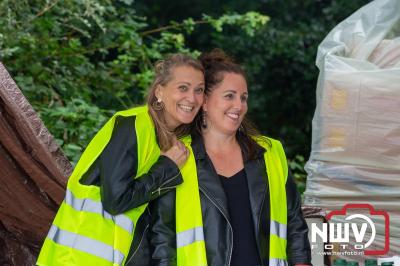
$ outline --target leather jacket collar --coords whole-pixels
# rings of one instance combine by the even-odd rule
[[[226,196],[222,186],[221,182],[211,161],[206,152],[203,140],[200,135],[196,135],[193,137],[192,146],[193,152],[196,159],[197,170],[199,185],[200,190],[208,196],[222,213],[229,222],[229,215]]]
[[[197,133],[192,135],[192,143],[191,145],[196,159],[204,159],[208,157],[206,152],[203,139],[201,135]],[[263,159],[263,157],[265,150],[261,146],[257,146],[256,155],[257,159]],[[242,142],[238,144],[241,146],[242,151],[244,150]]]
[[[257,159],[251,160],[244,163],[244,166],[247,178],[250,200],[252,216],[255,230],[257,243],[260,254],[262,253],[260,245],[261,241],[259,231],[261,226],[265,226],[269,228],[269,224],[266,226],[266,220],[269,223],[269,201],[264,199],[269,199],[268,178],[265,169],[265,164],[263,154],[265,149],[259,147],[257,151]],[[202,193],[203,193],[212,201],[225,217],[229,224],[229,215],[226,197],[221,182],[211,161],[206,152],[203,140],[201,136],[195,135],[192,140],[192,148],[196,161],[198,173],[199,187]],[[268,216],[268,217],[261,217],[261,215]],[[260,225],[260,220],[264,224]],[[268,211],[262,211],[263,208]]]

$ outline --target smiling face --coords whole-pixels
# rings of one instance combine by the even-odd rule
[[[183,124],[188,124],[192,122],[203,103],[204,97],[204,76],[202,72],[190,66],[179,66],[173,68],[171,72],[172,79],[163,86],[160,84],[156,90],[156,97],[164,103],[165,108],[164,113],[167,126],[172,130]]]
[[[248,93],[246,80],[242,75],[234,73],[224,73],[222,81],[213,88],[211,88],[211,92],[207,95],[202,109],[207,112],[207,125],[209,129],[216,130],[221,133],[231,135],[236,133],[248,109],[247,103]]]

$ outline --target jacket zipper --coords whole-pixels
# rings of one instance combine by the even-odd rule
[[[231,230],[230,229],[231,235],[231,239],[233,239],[233,229],[228,219],[223,212],[218,206],[211,198],[212,197],[208,196],[206,192],[200,187],[199,188],[200,190],[213,204],[222,214],[226,220]],[[231,262],[232,252],[233,252],[232,248],[233,244],[231,241],[230,250],[228,263],[227,265],[229,266]]]
[[[146,227],[144,231],[138,246],[131,257],[125,264],[128,264],[134,257],[138,251],[143,241],[144,237],[146,234],[147,228],[148,230],[149,225],[146,225]]]
[[[158,191],[161,192],[163,190],[173,189],[177,187],[178,186],[165,186],[167,187],[159,188]]]
[[[257,228],[258,230],[259,233],[260,231],[260,223],[261,217],[263,206],[264,203],[267,190],[266,188],[264,194],[261,204],[260,213],[259,215]],[[261,263],[262,266],[264,265],[260,252],[262,250],[259,250],[259,255]]]
[[[161,190],[164,189],[173,188],[177,186],[171,187],[162,188],[164,185],[168,183],[177,178],[180,174],[179,172],[178,174],[164,182],[154,191],[152,191],[152,195],[156,193],[158,193],[159,196],[161,194]]]

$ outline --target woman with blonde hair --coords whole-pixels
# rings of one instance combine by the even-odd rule
[[[147,235],[149,216],[147,209],[148,202],[155,199],[180,184],[182,180],[179,168],[185,163],[189,152],[178,139],[190,132],[192,122],[203,103],[204,81],[204,71],[200,62],[187,55],[175,54],[157,63],[155,67],[155,78],[150,90],[146,105],[119,112],[114,115],[96,135],[83,153],[68,182],[65,200],[62,203],[43,245],[37,265],[149,265]]]

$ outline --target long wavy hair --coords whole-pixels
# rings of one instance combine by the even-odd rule
[[[199,58],[204,68],[205,78],[205,94],[207,95],[211,93],[220,82],[222,82],[225,73],[233,73],[241,75],[246,79],[246,74],[243,68],[224,52],[220,49],[215,49],[210,52],[201,54]],[[256,140],[265,142],[265,143],[269,148],[271,144],[267,137],[263,137],[255,125],[245,116],[239,128],[236,133],[236,138],[243,150],[244,158],[245,161],[255,158],[260,145],[257,144]],[[202,119],[201,119],[203,110],[201,110],[195,119],[196,131],[201,134],[202,129],[201,128]]]
[[[154,67],[155,77],[149,90],[147,98],[147,102],[149,113],[153,121],[156,131],[159,147],[160,145],[161,150],[168,150],[173,144],[173,140],[175,136],[178,138],[190,134],[194,126],[193,122],[189,124],[183,124],[179,126],[172,131],[168,129],[165,118],[165,109],[158,110],[154,107],[157,101],[156,90],[159,85],[164,86],[172,80],[173,76],[173,69],[182,66],[188,66],[200,71],[204,74],[204,69],[200,61],[188,55],[182,54],[172,54],[165,59],[157,62]]]

